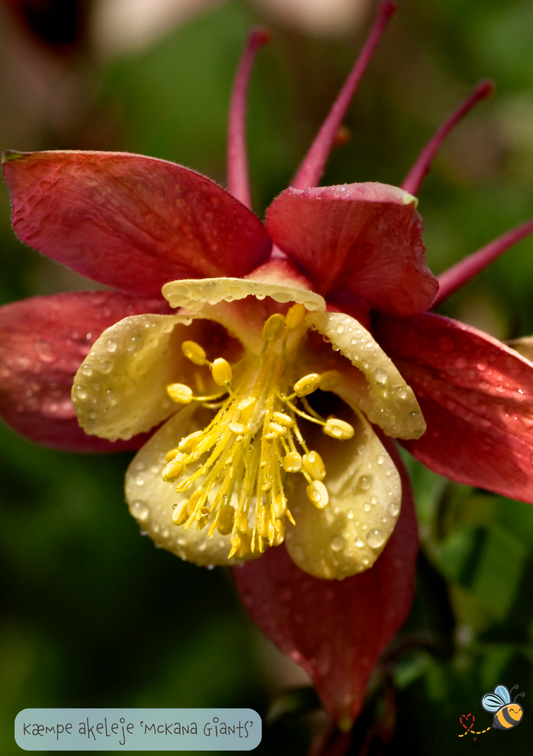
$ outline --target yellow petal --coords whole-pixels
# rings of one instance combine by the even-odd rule
[[[184,339],[194,337],[201,325],[197,324],[187,327],[192,322],[190,317],[147,314],[126,318],[105,331],[95,343],[74,379],[72,397],[79,423],[87,433],[110,439],[128,439],[135,435],[149,430],[176,411],[176,406],[167,395],[166,386],[176,381],[188,382],[196,367],[184,356],[180,345]]]
[[[166,465],[166,453],[182,438],[202,429],[209,419],[209,414],[193,405],[188,405],[163,425],[135,456],[126,474],[126,499],[131,513],[137,520],[142,530],[148,534],[158,546],[165,548],[183,559],[201,566],[237,564],[243,561],[236,558],[228,559],[228,554],[231,548],[231,535],[222,535],[216,528],[208,538],[209,526],[198,530],[194,524],[187,529],[172,523],[173,506],[178,505],[192,493],[177,494],[175,485],[163,480],[162,472]]]
[[[349,360],[364,375],[366,382],[362,383],[359,372],[343,369],[344,381],[332,390],[354,409],[361,409],[369,420],[380,427],[388,435],[396,438],[409,439],[419,438],[425,431],[426,425],[414,393],[405,381],[394,364],[381,348],[372,335],[355,319],[345,314],[328,312],[324,313],[312,313],[307,316],[307,321],[330,342],[333,348]]]
[[[247,350],[253,354],[259,354],[264,346],[263,331],[265,323],[272,314],[278,312],[279,308],[275,303],[285,304],[292,302],[302,304],[310,311],[323,311],[326,307],[325,301],[321,296],[301,287],[243,279],[221,278],[217,279],[182,280],[166,283],[162,292],[172,306],[185,308],[189,311],[198,313],[203,317],[221,324],[227,329],[229,333],[236,336]]]
[[[327,471],[324,481],[329,495],[329,505],[324,509],[318,509],[310,503],[305,494],[305,482],[299,484],[289,502],[289,507],[296,523],[295,527],[288,526],[286,532],[286,545],[292,560],[303,570],[316,577],[342,579],[370,568],[384,548],[395,526],[400,510],[402,493],[399,473],[371,426],[361,414],[346,416],[356,431],[352,439],[337,443],[325,436],[313,438],[313,443],[322,457]]]
[[[200,310],[205,304],[215,305],[222,301],[227,302],[237,301],[249,296],[254,296],[259,299],[269,297],[279,303],[286,303],[293,302],[303,304],[308,311],[325,310],[325,301],[321,296],[303,288],[236,278],[214,278],[197,280],[181,280],[169,282],[163,286],[162,293],[172,307],[181,307],[194,311]]]

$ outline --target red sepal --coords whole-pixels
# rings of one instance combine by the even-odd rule
[[[24,154],[8,153],[4,155],[4,176],[12,195],[14,229],[22,240],[51,258],[94,280],[132,294],[158,297],[164,283],[177,279],[228,276],[242,277],[268,258],[271,245],[264,226],[253,213],[211,180],[189,169],[163,160],[123,153],[56,151]]]
[[[0,308],[0,413],[13,430],[35,443],[59,449],[88,452],[94,451],[109,452],[140,447],[147,438],[139,436],[128,441],[114,443],[88,435],[79,427],[70,396],[74,377],[91,346],[103,330],[127,316],[148,312],[168,312],[168,305],[162,300],[131,298],[114,291],[67,293],[24,300]]]
[[[365,572],[342,581],[317,579],[298,569],[288,556],[284,546],[269,549],[261,558],[234,569],[235,581],[242,600],[253,620],[284,653],[303,667],[310,676],[325,707],[342,729],[347,729],[357,717],[363,705],[369,678],[380,655],[404,622],[411,606],[418,541],[418,533],[411,490],[406,471],[390,441],[385,441],[388,450],[397,465],[402,478],[403,494],[402,510],[396,527],[385,549],[373,567]]]
[[[533,503],[533,364],[508,347],[476,329],[433,313],[408,318],[398,318],[382,315],[375,317],[375,335],[381,345],[397,366],[416,395],[427,424],[427,431],[419,440],[401,442],[413,455],[432,470],[453,480],[496,492],[509,497]]]
[[[422,240],[422,221],[411,198],[399,188],[377,183],[364,183],[299,190],[288,188],[274,201],[267,212],[267,228],[274,243],[294,261],[323,296],[334,298],[346,291],[369,303],[372,307],[403,315],[423,312],[431,304],[438,290],[438,282],[426,266],[424,246]]]

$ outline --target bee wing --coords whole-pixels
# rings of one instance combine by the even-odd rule
[[[481,701],[483,708],[487,711],[493,712],[497,711],[505,705],[505,701],[497,694],[490,693],[483,696]]]
[[[494,693],[502,699],[505,704],[510,703],[510,695],[509,691],[505,685],[499,685],[494,689]]]

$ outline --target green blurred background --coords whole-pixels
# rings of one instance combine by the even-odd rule
[[[307,695],[283,696],[283,691],[306,680],[261,637],[240,606],[228,574],[221,570],[206,571],[181,562],[141,536],[124,503],[123,476],[131,455],[85,456],[43,450],[23,441],[1,425],[1,484],[0,753],[20,753],[12,738],[15,713],[26,707],[253,707],[264,717],[264,738],[256,753],[304,754],[322,718]],[[85,24],[90,3],[69,3],[82,10],[75,26],[65,3],[43,42],[20,24],[7,0],[0,10],[0,147],[19,150],[67,148],[125,150],[177,161],[224,183],[226,125],[232,78],[248,32],[258,21],[275,30],[274,43],[261,52],[250,85],[248,132],[254,208],[261,217],[272,198],[288,184],[361,46],[375,5],[362,3],[358,21],[342,35],[324,37],[287,25],[245,0],[221,2],[136,49],[103,50]],[[411,617],[376,672],[365,713],[356,727],[351,753],[447,754],[475,747],[530,755],[533,741],[533,510],[527,505],[447,482],[406,458],[414,484],[422,538],[417,594]],[[473,111],[446,142],[419,194],[429,265],[437,273],[533,214],[533,4],[528,0],[400,0],[400,9],[365,76],[346,120],[352,139],[333,153],[323,184],[376,180],[399,185],[432,131],[478,79],[489,75],[497,85],[496,96]],[[533,333],[533,238],[519,244],[446,304],[442,311],[505,339]],[[10,227],[8,193],[2,186],[0,209],[2,260],[0,303],[91,285],[18,243]],[[525,691],[523,721],[516,730],[459,739],[461,714],[475,713],[477,730],[489,726],[492,716],[481,709],[481,697],[500,683]]]

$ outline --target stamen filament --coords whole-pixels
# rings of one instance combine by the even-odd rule
[[[335,373],[309,373],[294,382],[294,365],[290,358],[279,354],[274,344],[284,334],[297,329],[305,316],[305,308],[294,306],[285,317],[277,315],[268,319],[263,330],[266,347],[262,349],[260,357],[241,361],[234,368],[221,356],[209,362],[202,347],[194,342],[184,342],[183,353],[195,363],[209,366],[213,379],[224,390],[212,396],[196,397],[186,384],[171,384],[166,391],[180,404],[226,396],[219,411],[203,431],[194,431],[180,441],[166,456],[167,463],[162,473],[163,480],[176,481],[176,493],[181,494],[191,490],[189,498],[178,502],[171,517],[174,525],[190,529],[194,523],[199,531],[208,525],[208,537],[218,531],[223,535],[229,535],[231,545],[228,558],[264,551],[267,546],[277,545],[284,540],[285,518],[294,525],[294,519],[288,509],[285,488],[289,474],[298,472],[305,478],[309,501],[320,509],[326,507],[330,498],[322,482],[326,469],[318,454],[309,450],[296,421],[297,416],[320,425],[335,438],[348,438],[353,429],[349,424],[335,418],[323,419],[310,406],[305,397],[321,386],[321,382],[337,384],[338,378]],[[288,398],[286,390],[292,384],[296,392]],[[297,401],[302,402],[308,413],[296,406]],[[195,463],[199,464],[189,474],[186,469]],[[208,459],[199,463],[205,454]]]

